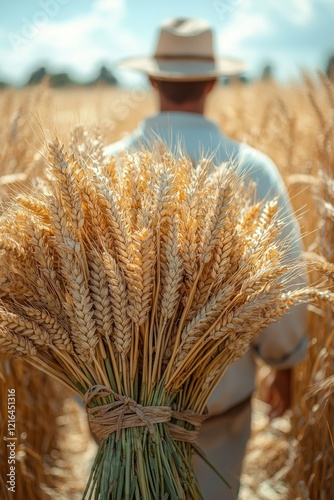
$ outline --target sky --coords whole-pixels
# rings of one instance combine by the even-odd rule
[[[1,7],[0,28],[0,78],[18,85],[25,83],[31,72],[42,65],[53,71],[66,71],[74,77],[81,79],[93,78],[102,64],[113,69],[117,60],[129,56],[153,54],[157,28],[162,21],[174,17],[198,17],[206,20],[212,25],[215,32],[215,46],[217,55],[236,57],[247,61],[249,68],[249,76],[258,76],[265,64],[272,63],[276,76],[283,81],[297,79],[303,67],[312,70],[318,68],[325,69],[328,57],[334,53],[334,0],[168,0],[161,2],[150,0],[0,0]],[[117,70],[116,75],[125,83],[136,84],[135,75]]]

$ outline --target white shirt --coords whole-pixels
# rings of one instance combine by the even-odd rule
[[[223,135],[217,125],[199,114],[178,112],[164,112],[143,121],[135,131],[124,139],[106,147],[104,151],[107,156],[116,155],[123,150],[130,152],[144,147],[149,148],[158,137],[177,155],[180,150],[187,153],[196,164],[202,156],[212,156],[214,165],[218,167],[224,162],[232,160],[240,172],[256,182],[258,199],[272,198],[278,195],[281,215],[286,221],[282,236],[290,239],[290,254],[297,258],[301,252],[301,241],[299,228],[294,216],[287,192],[282,179],[275,165],[267,156],[246,144],[237,142]],[[305,357],[307,349],[306,324],[306,305],[294,306],[280,321],[271,325],[261,333],[251,349],[239,360],[230,365],[226,373],[210,398],[208,408],[211,415],[220,414],[247,398],[255,390],[256,355],[260,357],[268,364],[280,369],[290,367],[299,362]]]

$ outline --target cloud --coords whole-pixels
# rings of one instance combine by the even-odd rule
[[[42,15],[36,16],[36,12],[21,26],[19,31],[15,33],[7,33],[7,47],[0,49],[0,58],[3,63],[3,70],[10,69],[12,75],[18,79],[19,75],[30,71],[40,64],[47,64],[53,70],[65,69],[70,72],[85,77],[93,74],[101,63],[110,63],[126,54],[134,47],[140,47],[141,41],[125,27],[126,5],[125,0],[96,0],[89,11],[61,21],[50,15],[45,22],[36,23],[37,18],[42,20]],[[55,2],[60,0],[51,0]]]
[[[124,13],[125,11],[125,2],[122,0],[96,0],[93,7],[95,11],[104,13],[106,12],[110,12],[110,11],[114,13],[116,11]]]
[[[255,34],[259,32],[266,36],[270,35],[271,25],[267,18],[261,14],[253,13],[250,17],[243,12],[236,15],[235,21],[228,24],[227,28],[221,31],[218,36],[218,46],[220,51],[233,53],[242,48],[246,41],[253,38]]]
[[[294,0],[290,1],[280,0],[271,0],[265,3],[261,3],[261,8],[255,9],[255,2],[247,0],[238,0],[235,10],[231,13],[227,27],[218,34],[218,46],[220,51],[228,52],[239,57],[245,57],[250,60],[257,63],[261,60],[280,59],[295,60],[295,64],[301,63],[305,65],[308,61],[313,63],[318,57],[319,61],[330,48],[332,39],[334,15],[334,3],[330,0]],[[334,50],[334,43],[331,44]]]

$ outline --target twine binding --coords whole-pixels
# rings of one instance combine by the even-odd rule
[[[195,413],[190,410],[186,410],[181,412],[173,411],[169,406],[143,406],[127,396],[123,396],[118,394],[110,388],[102,385],[94,385],[85,394],[84,399],[90,427],[92,432],[99,441],[109,436],[111,433],[116,432],[116,441],[120,439],[121,430],[126,428],[146,426],[151,433],[153,433],[153,424],[166,423],[173,439],[191,443],[195,443],[202,423],[206,417]],[[111,395],[115,398],[115,402],[92,407],[88,407],[94,398],[103,398]],[[170,422],[171,418],[189,423],[194,426],[194,430],[189,430],[179,425]]]

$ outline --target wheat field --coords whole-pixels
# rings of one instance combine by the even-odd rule
[[[304,74],[299,83],[285,88],[270,80],[247,85],[235,82],[230,86],[216,88],[209,98],[206,115],[218,123],[223,132],[235,139],[248,142],[270,156],[278,167],[285,181],[302,230],[312,283],[323,282],[329,288],[333,286],[334,240],[334,86],[322,74],[311,77]],[[261,379],[259,393],[254,405],[253,434],[249,446],[242,479],[241,499],[334,499],[334,394],[333,309],[322,301],[309,307],[309,324],[310,346],[308,357],[294,372],[293,411],[283,418],[269,422],[261,402]],[[3,146],[0,152],[0,189],[1,211],[5,210],[8,200],[13,194],[30,192],[32,183],[43,182],[47,153],[47,145],[57,134],[65,145],[74,137],[86,136],[93,146],[97,138],[107,144],[121,138],[136,127],[140,119],[156,111],[155,96],[149,91],[138,90],[128,91],[105,87],[90,89],[50,89],[45,85],[23,90],[5,90],[0,93],[0,136]],[[50,431],[57,439],[45,450],[38,439],[32,439],[34,431],[31,426],[29,448],[39,457],[34,470],[28,470],[22,457],[22,482],[43,476],[46,484],[29,498],[80,498],[80,474],[68,474],[71,467],[78,469],[80,462],[79,454],[71,453],[71,448],[77,449],[85,441],[85,450],[95,445],[89,441],[87,429],[83,423],[77,439],[77,447],[67,441],[60,429],[59,413],[65,405],[61,391],[52,386],[55,401],[54,410],[48,408],[45,418],[54,423]],[[5,390],[5,381],[11,372],[17,388],[22,380],[16,373],[28,369],[20,359],[10,363],[0,359],[0,391]],[[55,457],[59,469],[59,453],[63,454],[63,466],[68,472],[57,482],[54,475],[45,473],[45,455]],[[34,374],[34,382],[44,387],[49,383],[44,376]],[[90,455],[80,451],[82,467],[86,467]],[[260,367],[259,378],[266,377],[268,373],[265,367]],[[80,407],[70,413],[73,419],[78,418]],[[3,411],[0,426],[5,424]],[[73,478],[77,479],[77,488],[73,483]]]

